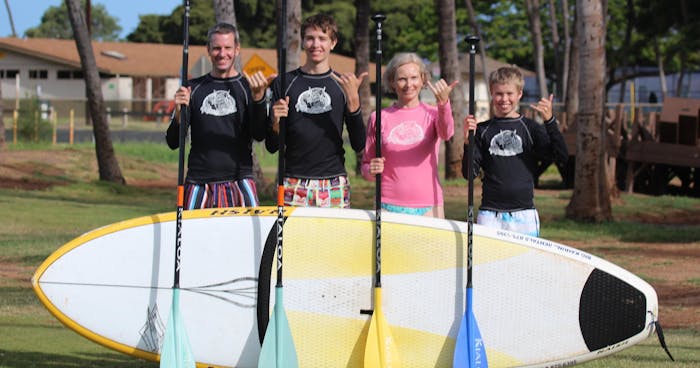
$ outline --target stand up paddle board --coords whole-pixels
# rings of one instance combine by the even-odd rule
[[[658,317],[657,295],[650,285],[624,269],[588,253],[547,240],[474,225],[474,309],[491,367],[532,366],[566,366],[608,355],[642,341],[652,333]],[[44,306],[63,324],[94,342],[130,355],[151,360],[158,360],[172,295],[175,213],[166,213],[120,222],[91,231],[58,248],[37,270],[31,282]],[[274,259],[276,207],[189,210],[183,214],[180,292],[181,310],[196,361],[200,367],[255,367],[274,296],[270,296]],[[347,209],[286,208],[284,234],[285,307],[301,367],[362,367],[366,335],[371,316],[374,266],[374,211]],[[382,219],[382,269],[383,311],[405,367],[451,367],[456,336],[465,306],[467,223],[384,212]]]

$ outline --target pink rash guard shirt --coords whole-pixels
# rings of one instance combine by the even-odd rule
[[[381,154],[385,159],[382,177],[382,202],[405,207],[431,207],[443,204],[443,194],[438,175],[438,160],[441,141],[450,139],[454,133],[454,123],[449,101],[441,106],[433,106],[421,102],[418,106],[411,108],[399,108],[394,105],[382,110],[381,128],[382,132],[382,145]],[[369,117],[367,136],[361,168],[364,179],[374,180],[374,176],[369,173],[370,160],[375,157],[376,111]]]

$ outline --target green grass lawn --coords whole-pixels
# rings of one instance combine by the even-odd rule
[[[63,326],[42,307],[31,289],[30,277],[41,262],[61,245],[80,234],[104,225],[135,217],[175,210],[175,189],[146,189],[102,183],[95,181],[96,172],[79,174],[69,171],[63,184],[44,190],[31,191],[0,189],[0,343],[0,367],[15,368],[37,367],[56,368],[81,367],[156,367],[156,363],[142,361],[108,349],[87,340]],[[618,220],[605,224],[577,223],[564,219],[563,213],[571,191],[553,191],[539,195],[536,199],[543,218],[543,237],[558,241],[592,239],[616,241],[693,243],[699,240],[700,225],[667,227],[652,226],[624,219],[637,211],[655,212],[662,215],[671,211],[687,211],[700,214],[700,198],[652,197],[633,194],[627,195],[613,209]],[[696,330],[666,330],[666,340],[677,362],[670,362],[654,336],[637,345],[608,357],[586,363],[586,367],[700,367],[700,339]],[[163,145],[143,144],[120,144],[115,146],[122,167],[146,177],[153,164],[176,170],[176,154]],[[354,207],[372,209],[373,183],[352,176]],[[446,197],[447,218],[463,219],[466,209],[466,199],[458,195]],[[268,180],[274,181],[276,156],[257,151]],[[74,147],[58,146],[54,150],[74,150],[94,160],[94,152],[88,144]],[[466,186],[463,180],[446,181],[445,186]],[[48,148],[38,145],[9,148],[29,150]],[[273,197],[264,197],[263,203],[273,205]],[[349,157],[348,167],[352,167],[354,157]]]

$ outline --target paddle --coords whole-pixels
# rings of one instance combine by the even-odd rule
[[[182,216],[184,204],[184,171],[185,139],[186,131],[189,120],[187,106],[183,104],[180,108],[179,137],[178,180],[175,251],[174,277],[170,315],[167,324],[166,331],[160,355],[160,367],[166,368],[195,368],[195,362],[180,310],[180,287],[179,283],[181,263],[181,252]],[[188,52],[189,22],[190,0],[184,0],[184,6],[185,10],[183,24],[183,58],[181,74],[181,85],[186,87],[188,83]]]
[[[280,119],[279,126],[278,177],[277,207],[278,213],[276,224],[277,232],[277,271],[275,293],[275,302],[272,314],[268,322],[258,362],[258,368],[298,368],[298,359],[287,317],[283,305],[283,294],[282,271],[284,208],[284,186],[286,125],[284,119]],[[283,95],[286,88],[286,0],[281,0],[281,14],[279,18],[278,31],[278,65],[281,95]]]
[[[463,368],[488,367],[486,354],[479,328],[473,312],[472,273],[473,224],[474,220],[473,199],[473,180],[474,132],[469,129],[468,138],[468,200],[468,228],[466,304],[465,313],[461,322],[456,342],[453,360],[453,368]],[[475,111],[474,88],[475,60],[476,47],[480,38],[471,35],[467,39],[469,46],[470,67],[469,82],[469,114],[474,115]]]
[[[364,368],[377,368],[400,367],[399,353],[382,310],[381,264],[381,174],[376,174],[375,214],[375,258],[376,262],[374,290],[374,308],[368,331],[365,349]],[[376,157],[381,157],[381,91],[382,23],[387,17],[382,14],[375,14],[372,18],[377,24],[376,75],[376,114],[375,137]]]

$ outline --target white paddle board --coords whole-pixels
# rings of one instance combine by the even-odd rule
[[[474,225],[473,250],[474,260],[473,279],[474,309],[491,367],[530,366],[567,366],[611,354],[645,339],[653,332],[658,315],[657,295],[650,285],[624,269],[588,253],[547,240]],[[85,337],[110,348],[139,358],[158,360],[172,295],[175,230],[175,213],[165,213],[116,223],[87,233],[62,246],[39,267],[31,281],[40,300],[58,320]],[[273,299],[275,278],[274,265],[276,207],[184,211],[182,227],[181,309],[196,361],[203,367],[255,367]],[[287,208],[284,229],[284,303],[301,367],[361,367],[372,302],[374,256],[374,211],[343,209]],[[465,313],[467,223],[384,212],[382,218],[382,274],[383,310],[400,353],[403,367],[451,367],[457,329]]]

